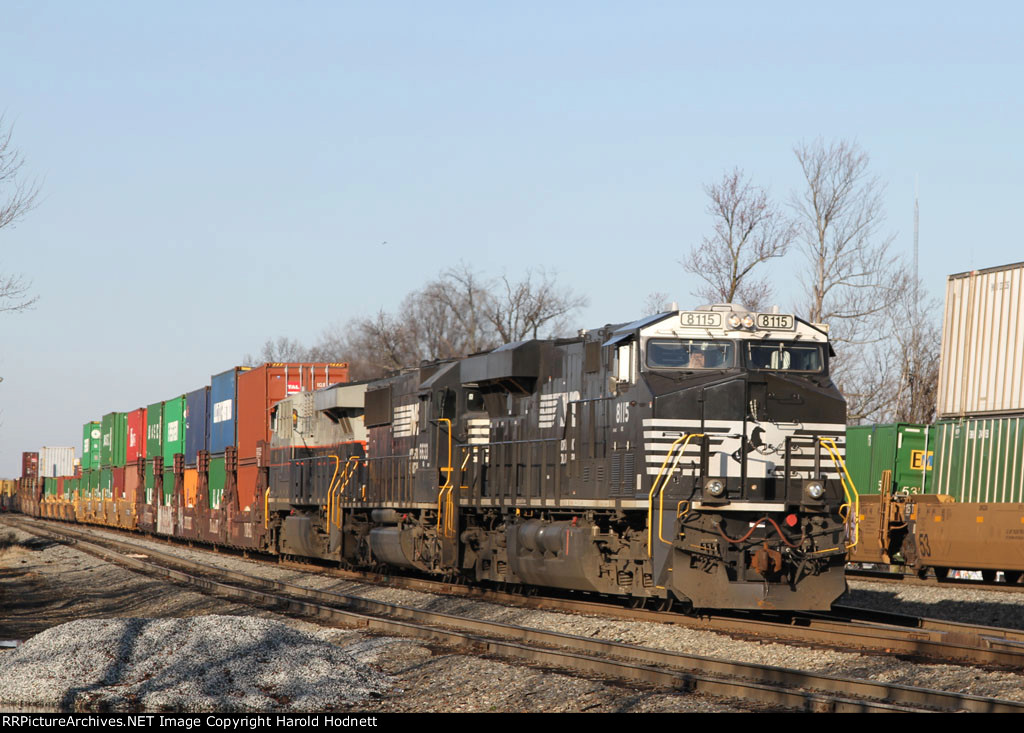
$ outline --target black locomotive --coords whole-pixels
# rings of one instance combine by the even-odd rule
[[[676,601],[697,608],[770,609],[827,609],[845,589],[843,568],[857,513],[841,466],[846,414],[844,400],[829,377],[830,348],[826,330],[790,315],[749,312],[735,305],[715,305],[688,312],[670,312],[561,339],[524,341],[461,359],[424,364],[380,379],[289,396],[273,409],[273,439],[262,465],[263,521],[268,549],[285,554],[335,559],[354,566],[394,566],[478,582],[555,587],[626,596],[664,606]]]

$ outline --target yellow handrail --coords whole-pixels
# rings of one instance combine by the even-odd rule
[[[439,418],[437,429],[438,439],[435,452],[437,458],[435,462],[439,464],[440,439],[439,441],[440,425],[442,422],[447,423],[448,431],[448,457],[446,467],[438,466],[438,470],[445,473],[445,481],[444,485],[440,486],[438,492],[438,511],[437,524],[436,528],[438,533],[442,533],[442,521],[443,507],[442,503],[445,490],[451,488],[451,480],[453,471],[452,458],[452,440],[451,421],[446,418]]]
[[[859,543],[859,525],[857,520],[859,515],[859,497],[852,479],[848,472],[845,462],[839,453],[839,449],[834,440],[830,438],[819,438],[819,442],[829,452],[834,464],[841,469],[840,477],[847,503],[839,508],[841,512],[844,505],[848,512],[852,503],[853,519],[852,523],[853,535],[853,542],[846,545],[848,550],[853,548]]]
[[[653,497],[658,488],[659,480],[661,484],[661,492],[659,496],[659,513],[663,511],[663,492],[668,480],[675,471],[689,441],[694,437],[704,437],[704,434],[684,434],[676,440],[670,446],[649,493],[648,502],[648,556],[652,558],[653,548]],[[678,452],[669,472],[665,475],[665,469],[676,448],[681,443],[683,444]],[[663,539],[661,521],[659,521],[659,540],[666,544],[672,544]],[[661,480],[664,475],[664,481]]]
[[[335,494],[335,498],[338,503],[340,512],[340,498],[346,489],[348,484],[355,475],[361,460],[358,456],[350,456],[347,460],[341,476],[338,481],[337,490]],[[339,514],[337,512],[334,514],[335,520],[335,525],[340,531],[341,527],[341,522],[338,518]]]
[[[335,462],[335,470],[328,488],[327,499],[327,505],[326,509],[327,513],[327,527],[331,526],[333,500],[333,491],[335,487],[335,484],[340,466],[340,457],[337,455],[331,455]]]
[[[265,492],[264,505],[264,524],[266,530],[268,528],[269,506],[269,500],[270,488],[269,485]]]

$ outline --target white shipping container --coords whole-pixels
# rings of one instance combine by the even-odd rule
[[[936,413],[941,417],[1024,414],[1024,262],[1010,265],[948,276],[947,285]]]
[[[74,476],[75,458],[75,447],[42,447],[39,452],[39,477],[53,478],[65,476]]]

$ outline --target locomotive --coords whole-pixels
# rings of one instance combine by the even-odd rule
[[[736,305],[723,304],[661,314],[560,339],[527,340],[463,358],[426,363],[377,379],[291,394],[271,408],[271,440],[261,447],[253,534],[269,552],[343,562],[351,567],[395,567],[467,581],[522,587],[545,586],[618,596],[665,608],[676,602],[694,609],[827,609],[845,590],[844,564],[848,547],[856,538],[856,495],[843,464],[846,403],[829,376],[830,347],[826,328],[791,315],[750,312]]]

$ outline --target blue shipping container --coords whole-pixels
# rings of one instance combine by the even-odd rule
[[[209,421],[210,387],[205,387],[186,394],[186,411],[185,415],[186,435],[185,461],[188,466],[196,465],[198,452],[202,450],[209,450]]]
[[[209,451],[214,454],[222,454],[227,446],[236,445],[236,405],[237,373],[247,371],[249,367],[236,367],[211,377],[209,420]]]

